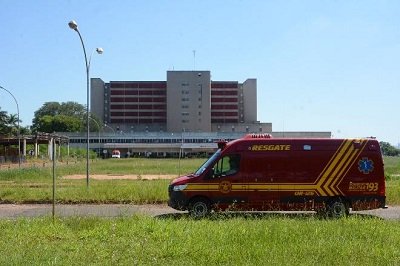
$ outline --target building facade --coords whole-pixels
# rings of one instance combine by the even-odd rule
[[[257,121],[257,79],[248,79],[242,83],[235,81],[212,81],[210,71],[168,71],[166,81],[111,81],[107,83],[98,78],[91,78],[91,112],[97,115],[104,123],[118,131],[129,132],[234,132],[272,132],[272,123],[261,123]]]
[[[102,120],[104,127],[98,132],[91,132],[90,141],[90,147],[104,157],[109,157],[112,150],[117,149],[125,156],[180,156],[184,154],[210,153],[217,149],[217,141],[222,139],[227,140],[237,139],[249,133],[266,133],[276,137],[292,138],[296,137],[305,138],[331,138],[331,132],[272,132],[272,123],[260,123],[257,118],[257,79],[248,79],[241,83],[237,81],[212,81],[210,71],[167,71],[166,81],[115,81],[105,82],[99,78],[91,78],[90,110]],[[65,133],[69,138],[72,147],[84,147],[87,137],[81,133]]]

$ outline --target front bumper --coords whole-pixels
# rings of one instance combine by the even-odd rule
[[[177,210],[187,210],[188,204],[188,200],[187,198],[182,191],[173,191],[171,184],[168,189],[169,196],[168,205],[169,206]]]

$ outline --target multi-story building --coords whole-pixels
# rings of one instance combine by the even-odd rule
[[[248,79],[241,83],[237,81],[212,81],[210,71],[168,71],[166,81],[115,81],[105,82],[99,78],[91,78],[91,103],[90,110],[99,117],[106,126],[99,132],[92,132],[90,138],[91,149],[95,150],[107,157],[111,154],[111,150],[118,149],[126,156],[137,155],[175,156],[183,152],[187,154],[202,152],[211,152],[217,148],[216,141],[221,139],[230,140],[237,139],[248,133],[268,133],[275,137],[320,137],[327,138],[331,137],[331,132],[272,132],[272,123],[260,123],[257,118],[257,79]],[[81,133],[64,133],[69,137],[71,146],[76,147],[84,147],[87,137]]]
[[[107,83],[98,78],[92,78],[91,83],[91,112],[95,114],[107,124],[117,130],[125,132],[159,131],[166,132],[264,132],[270,133],[272,129],[272,123],[261,123],[257,121],[257,84],[256,79],[248,79],[242,83],[235,81],[212,81],[210,71],[167,71],[167,81],[111,81]]]

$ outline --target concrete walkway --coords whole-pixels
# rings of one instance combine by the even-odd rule
[[[155,216],[164,214],[179,213],[179,212],[165,205],[157,204],[137,205],[123,204],[81,204],[68,205],[62,204],[55,204],[55,216],[60,217],[69,217],[73,216],[88,217],[127,217],[136,214],[142,214],[151,216]],[[12,219],[24,217],[28,218],[48,216],[52,216],[52,211],[53,209],[51,204],[0,204],[0,219]]]

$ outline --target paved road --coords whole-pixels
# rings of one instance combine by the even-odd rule
[[[135,214],[142,214],[151,216],[166,215],[176,213],[181,213],[165,205],[157,204],[136,205],[124,204],[76,204],[74,205],[58,204],[55,207],[55,215],[58,217],[66,217],[75,216],[88,217],[92,216],[105,217],[126,217]],[[51,204],[0,204],[0,219],[11,219],[23,217],[29,218],[34,217],[51,216],[53,209]]]
[[[100,217],[127,217],[136,214],[142,214],[154,217],[177,217],[187,215],[186,213],[177,211],[165,205],[159,204],[136,205],[124,204],[109,204],[91,205],[87,204],[83,205],[63,205],[55,205],[55,215],[58,217],[69,217],[74,216],[89,217],[93,216]],[[0,204],[0,219],[15,219],[24,217],[28,218],[48,216],[52,216],[52,205],[46,204],[25,204],[21,205],[9,204]],[[388,220],[400,220],[400,206],[393,206],[386,209],[381,209],[368,211],[352,212],[353,215],[364,215],[380,217],[380,218]]]

